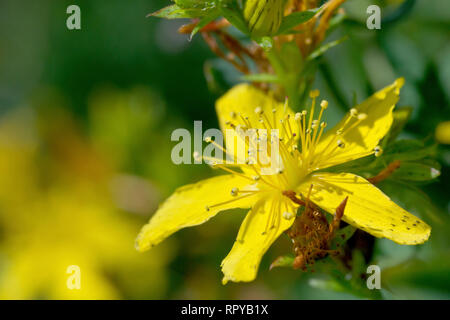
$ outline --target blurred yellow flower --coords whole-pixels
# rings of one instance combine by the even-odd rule
[[[298,205],[288,196],[293,194],[306,195],[311,187],[311,201],[331,214],[348,195],[348,200],[343,220],[377,237],[384,237],[401,244],[419,244],[425,242],[430,234],[430,226],[398,206],[366,179],[349,173],[326,173],[326,168],[373,154],[378,155],[383,151],[377,145],[389,130],[393,121],[393,112],[404,79],[399,79],[391,85],[381,90],[350,111],[336,127],[324,133],[326,123],[321,121],[329,102],[323,101],[316,107],[317,91],[311,92],[312,103],[309,114],[305,111],[296,114],[258,89],[246,84],[235,87],[217,102],[217,111],[222,131],[231,128],[236,138],[246,141],[245,132],[250,128],[279,130],[280,137],[267,137],[270,144],[279,143],[281,162],[273,174],[265,175],[261,173],[265,167],[259,155],[251,154],[252,161],[238,166],[241,170],[235,171],[236,165],[219,164],[219,159],[213,167],[220,168],[232,174],[212,178],[178,189],[158,210],[142,230],[137,239],[137,248],[141,251],[151,248],[181,228],[198,225],[207,221],[221,211],[233,208],[251,208],[242,225],[232,249],[222,263],[223,281],[251,281],[255,279],[261,258],[275,240],[294,223]],[[234,146],[234,139],[230,139],[227,132],[226,151],[234,159],[238,158]],[[249,144],[265,136],[260,135],[254,140],[250,139]]]
[[[52,118],[44,118],[46,133],[41,132],[38,127],[35,114],[27,109],[18,109],[0,119],[0,175],[2,182],[0,186],[0,228],[2,237],[0,243],[0,299],[103,299],[132,298],[157,298],[163,296],[166,286],[165,266],[171,254],[168,246],[144,259],[131,247],[139,220],[118,210],[111,194],[111,181],[117,174],[103,162],[99,156],[83,140],[76,131],[70,117],[54,116],[58,113],[54,109]],[[79,266],[80,289],[68,286],[72,273],[68,273],[68,266]]]
[[[444,121],[446,122],[441,122],[437,127],[435,132],[435,136],[437,141],[442,144],[450,144],[450,121]]]

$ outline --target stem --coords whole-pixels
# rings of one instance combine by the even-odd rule
[[[283,88],[289,100],[290,107],[294,110],[296,110],[300,103],[299,86],[300,88],[300,75],[296,73],[291,73],[288,71],[286,71],[283,63],[277,53],[276,49],[272,48],[271,50],[266,51],[267,57],[276,73]]]

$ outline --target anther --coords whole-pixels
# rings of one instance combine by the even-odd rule
[[[257,115],[262,115],[263,111],[261,107],[256,107],[254,111]]]
[[[212,142],[212,141],[211,137],[205,137],[205,142],[208,143]]]
[[[298,112],[298,113],[295,114],[295,120],[297,121],[301,119],[302,118],[302,114]]]
[[[320,128],[324,128],[328,125],[327,124],[326,122],[322,122],[320,126],[322,127]]]
[[[209,206],[205,206],[206,211],[210,211],[210,210]]]
[[[358,113],[357,109],[353,108],[350,110],[350,115],[353,117],[357,117]]]
[[[294,214],[290,212],[284,212],[282,215],[284,219],[289,220],[291,220],[294,216]]]
[[[238,195],[239,191],[239,189],[235,187],[231,189],[231,196],[235,197],[236,196]]]
[[[383,153],[383,151],[381,147],[380,146],[376,146],[374,149],[374,153],[376,157],[378,157],[382,155]]]
[[[367,114],[363,113],[358,115],[358,120],[365,120],[367,118]]]
[[[252,178],[255,182],[256,181],[260,180],[260,176],[256,175],[257,176],[253,176]]]
[[[328,107],[328,101],[326,100],[322,100],[320,106],[322,107],[320,108],[327,109]]]
[[[230,117],[234,119],[236,116],[236,112],[232,111],[230,113]]]
[[[339,148],[344,148],[345,147],[345,143],[341,140],[339,140],[338,139],[337,144]]]
[[[320,95],[320,91],[316,89],[317,90],[314,90],[310,91],[310,98],[315,98],[319,96]]]

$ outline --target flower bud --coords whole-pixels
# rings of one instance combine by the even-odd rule
[[[253,36],[257,37],[272,36],[276,34],[280,27],[284,14],[284,8],[285,0],[247,0],[244,9],[244,17]]]

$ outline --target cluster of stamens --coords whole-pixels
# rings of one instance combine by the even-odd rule
[[[247,169],[240,171],[236,170],[236,163],[225,163],[220,159],[202,157],[214,168],[218,168],[248,180],[250,186],[242,190],[236,187],[229,190],[232,197],[229,201],[206,207],[207,210],[264,192],[274,192],[281,193],[286,190],[294,190],[309,173],[320,168],[320,163],[325,159],[334,159],[338,164],[340,152],[347,147],[345,137],[346,133],[355,128],[368,116],[363,113],[359,113],[357,109],[352,109],[340,128],[328,140],[327,145],[318,147],[328,123],[322,121],[324,112],[328,107],[328,101],[322,100],[319,107],[317,119],[316,100],[319,95],[319,90],[314,90],[309,94],[312,101],[309,112],[305,111],[294,114],[287,113],[287,99],[283,112],[273,108],[271,114],[267,114],[261,106],[254,109],[257,123],[254,123],[255,118],[236,112],[231,112],[226,123],[227,129],[232,129],[235,133],[246,145],[245,160],[224,148],[209,137],[204,140],[208,143],[213,144],[218,148],[223,151],[226,156],[243,165]],[[279,145],[279,161],[276,165],[276,169],[270,174],[262,174],[263,170],[269,166],[265,161],[271,158],[271,147],[275,142]],[[273,214],[288,220],[296,216],[289,207],[285,212],[275,208]],[[380,147],[376,147],[373,151],[376,156],[381,155],[382,151]],[[248,135],[249,130],[253,130],[253,135]],[[277,134],[272,134],[273,130],[277,130]],[[266,143],[265,148],[262,142]],[[369,152],[362,155],[369,155]],[[193,156],[198,157],[198,153]]]

